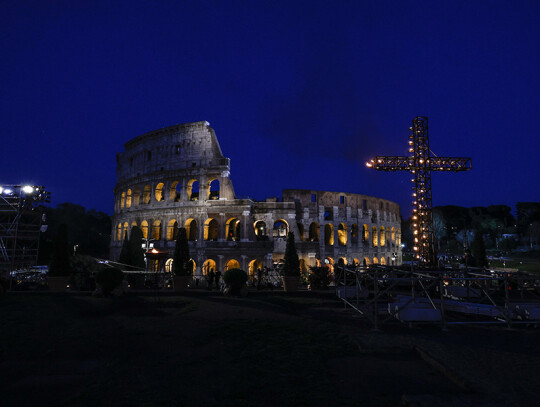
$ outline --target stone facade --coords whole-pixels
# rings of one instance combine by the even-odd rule
[[[123,239],[135,225],[142,228],[145,239],[153,242],[155,249],[173,254],[176,227],[186,226],[192,257],[198,274],[205,273],[209,266],[223,271],[231,267],[239,267],[253,274],[258,267],[270,267],[284,256],[287,231],[294,231],[302,269],[323,263],[332,265],[341,259],[347,263],[365,263],[401,264],[400,224],[399,207],[395,202],[359,194],[306,190],[283,190],[282,202],[273,197],[263,202],[236,198],[230,176],[230,160],[224,157],[215,134],[209,123],[203,121],[172,126],[139,136],[125,144],[125,152],[117,154],[117,178],[111,247],[111,259],[118,260]],[[166,262],[166,270],[171,266],[172,258]]]

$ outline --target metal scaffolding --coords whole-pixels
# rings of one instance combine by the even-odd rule
[[[448,171],[459,172],[471,169],[471,159],[456,157],[438,157],[431,152],[429,144],[428,121],[427,117],[415,117],[410,128],[409,147],[410,156],[377,156],[365,165],[379,171],[410,171],[415,177],[410,181],[414,182],[413,195],[413,231],[415,244],[413,248],[420,263],[425,266],[433,266],[437,264],[434,246],[431,177],[431,171]]]
[[[41,186],[1,185],[0,190],[0,272],[6,272],[23,269],[36,265],[39,247],[39,241],[40,231],[45,227],[43,209],[39,204],[50,201],[50,194]]]

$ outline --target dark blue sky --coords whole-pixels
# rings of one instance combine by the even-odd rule
[[[2,138],[0,183],[30,182],[45,185],[52,194],[54,204],[68,201],[112,213],[115,178],[115,155],[129,139],[146,132],[178,123],[207,120],[215,130],[225,156],[231,158],[231,175],[237,195],[259,199],[280,195],[282,188],[317,189],[361,193],[398,201],[405,216],[410,215],[411,177],[405,173],[379,173],[365,168],[364,161],[375,155],[407,154],[408,128],[415,115],[429,116],[431,148],[438,155],[472,156],[473,170],[460,174],[433,174],[433,204],[470,206],[540,201],[539,83],[540,3],[536,1],[354,1],[24,1],[17,0],[0,2],[0,84]]]

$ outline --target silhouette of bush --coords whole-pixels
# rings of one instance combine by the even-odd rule
[[[95,281],[102,287],[104,295],[108,295],[116,288],[121,284],[124,278],[123,272],[117,268],[103,268],[97,273]]]
[[[223,277],[224,283],[231,289],[231,293],[235,295],[239,293],[242,288],[246,283],[248,279],[248,276],[246,272],[242,270],[237,268],[233,268],[226,271]]]

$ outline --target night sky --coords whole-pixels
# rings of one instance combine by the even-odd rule
[[[494,204],[514,205],[517,201],[540,201],[539,82],[540,2],[536,1],[169,1],[13,1],[0,2],[1,183],[45,185],[52,195],[54,205],[69,201],[112,214],[116,156],[128,140],[146,132],[180,123],[208,120],[215,131],[225,156],[231,158],[231,176],[237,196],[258,199],[280,195],[283,188],[315,189],[367,194],[399,202],[405,218],[411,213],[411,176],[406,173],[380,173],[366,168],[364,162],[376,155],[407,155],[408,128],[416,115],[429,117],[431,150],[439,156],[472,156],[473,170],[461,173],[434,173],[433,178],[433,205],[484,206]]]

